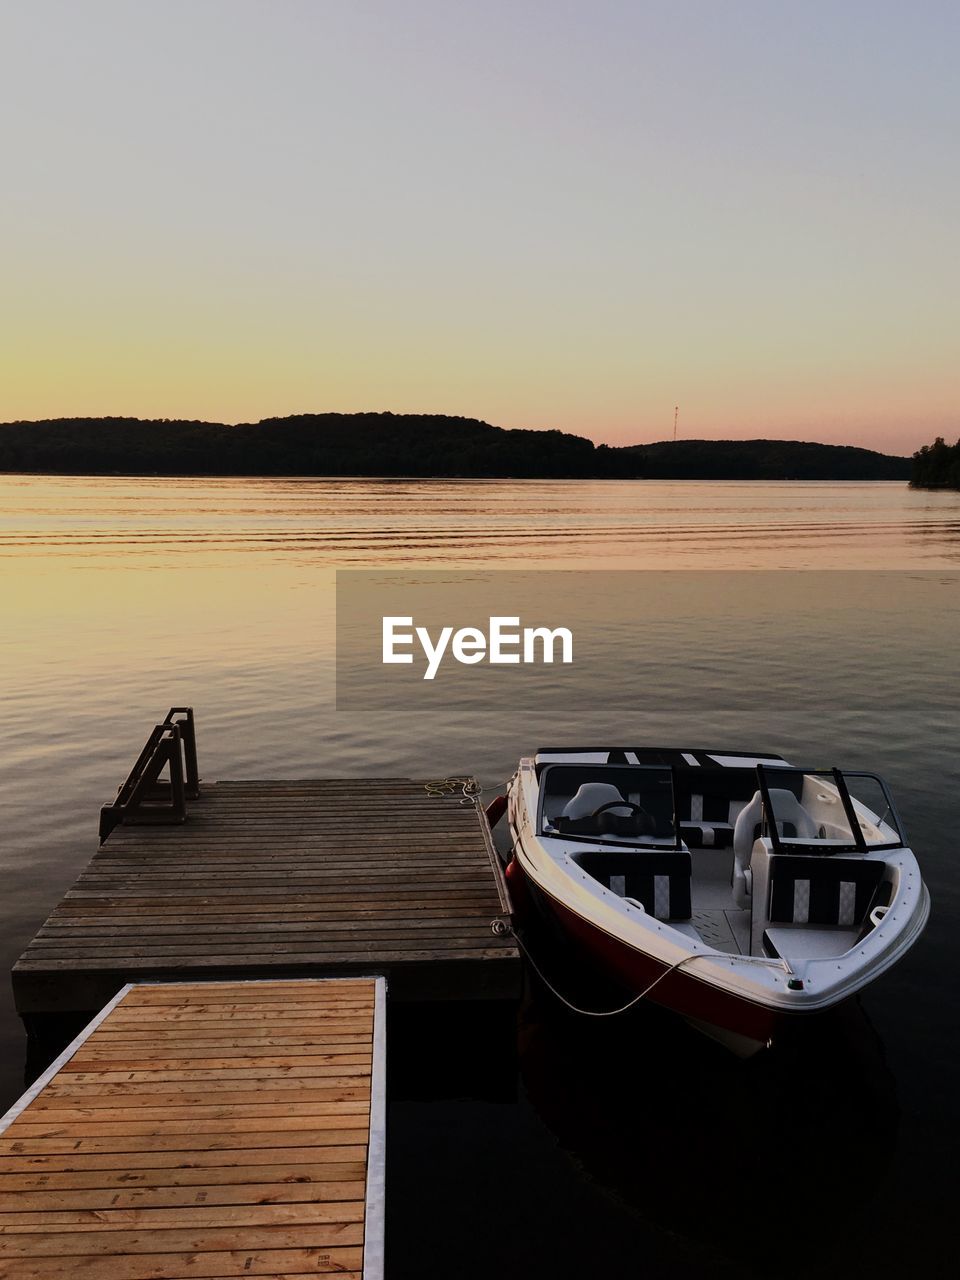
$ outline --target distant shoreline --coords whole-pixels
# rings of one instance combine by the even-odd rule
[[[878,484],[903,485],[913,489],[948,490],[950,485],[921,486],[904,479],[804,477],[725,477],[719,478],[671,476],[642,476],[623,478],[612,476],[556,476],[546,477],[507,475],[484,475],[362,474],[194,472],[15,470],[0,468],[0,477],[29,477],[54,479],[183,480],[225,480],[326,481],[348,483],[363,481],[380,481],[386,483],[432,482],[497,483],[506,481],[532,483],[539,483],[545,480],[570,484],[593,483],[678,483],[702,485],[729,484]]]
[[[682,440],[614,447],[555,430],[503,429],[477,420],[443,415],[395,415],[391,413],[298,415],[233,425],[195,421],[124,418],[53,419],[0,424],[0,473],[21,474],[213,478],[217,477],[286,478],[665,480],[906,481],[911,478],[912,460],[859,447],[784,440]]]

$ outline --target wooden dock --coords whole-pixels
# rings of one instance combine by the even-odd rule
[[[352,780],[219,782],[205,786],[173,822],[154,809],[134,812],[114,826],[82,875],[47,920],[13,968],[15,1004],[29,1026],[50,1015],[93,1013],[129,981],[309,977],[377,972],[389,977],[391,1001],[511,1000],[519,993],[520,955],[507,929],[509,903],[487,823],[469,779],[363,779]]]
[[[253,1276],[306,1280],[307,1275],[335,1273],[345,1280],[380,1280],[383,1268],[385,1084],[384,979],[360,979],[126,985],[0,1122],[0,1278],[8,1280],[179,1280]]]

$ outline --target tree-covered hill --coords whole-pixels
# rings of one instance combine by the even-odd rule
[[[644,475],[649,478],[731,479],[884,480],[907,480],[910,474],[910,460],[852,446],[840,446],[798,441],[758,439],[742,441],[718,440],[680,440],[635,446],[623,452],[636,453],[644,459]]]
[[[0,425],[0,470],[84,474],[89,473],[226,475],[515,476],[549,477],[593,474],[595,447],[591,441],[556,431],[505,430],[471,419],[433,415],[394,415],[390,413],[330,414],[265,419],[257,423],[229,426],[219,423],[118,418],[62,419]]]
[[[913,466],[911,485],[917,488],[941,488],[960,489],[960,439],[953,445],[947,445],[942,437],[938,437],[933,444],[922,448],[913,456]]]
[[[113,418],[58,419],[0,424],[0,471],[69,474],[252,475],[588,478],[824,479],[908,479],[911,461],[852,447],[785,441],[683,441],[613,448],[562,431],[507,430],[473,419],[443,415],[345,414],[328,413],[264,419],[257,423],[233,425],[196,421]]]

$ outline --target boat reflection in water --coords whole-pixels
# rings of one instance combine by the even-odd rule
[[[647,1003],[617,1017],[589,1018],[569,1012],[531,975],[520,1016],[519,1047],[521,1079],[531,1105],[587,1176],[627,1205],[650,1228],[668,1232],[709,1257],[750,1270],[766,1256],[794,1266],[816,1258],[820,1266],[863,1233],[883,1230],[875,1210],[896,1148],[899,1113],[894,1079],[885,1064],[883,1045],[856,999],[803,1023],[771,1049],[741,1061],[663,1009]],[[594,984],[593,1007],[601,1007]]]

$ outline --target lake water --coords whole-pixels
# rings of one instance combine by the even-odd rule
[[[653,1010],[616,1025],[572,1024],[537,996],[524,1004],[519,1032],[521,1081],[517,1101],[409,1097],[390,1108],[390,1277],[582,1277],[786,1275],[939,1274],[950,1248],[957,1116],[956,849],[960,711],[955,659],[960,600],[960,494],[912,492],[900,484],[225,480],[0,477],[0,818],[4,924],[0,962],[7,968],[95,850],[98,805],[113,794],[151,726],[173,703],[195,705],[203,775],[230,778],[471,772],[496,791],[522,755],[546,741],[653,743],[769,749],[803,762],[874,768],[889,777],[933,897],[932,923],[912,955],[837,1020],[825,1022],[798,1051],[742,1064]],[[496,584],[501,570],[551,570],[545,590],[626,570],[678,574],[670,586],[593,609],[590,663],[576,682],[528,702],[479,694],[466,677],[440,684],[422,705],[335,706],[335,579],[336,569],[443,570],[452,583]],[[25,1041],[7,996],[0,1011],[4,1105],[20,1092]],[[631,680],[630,644],[647,639]]]

